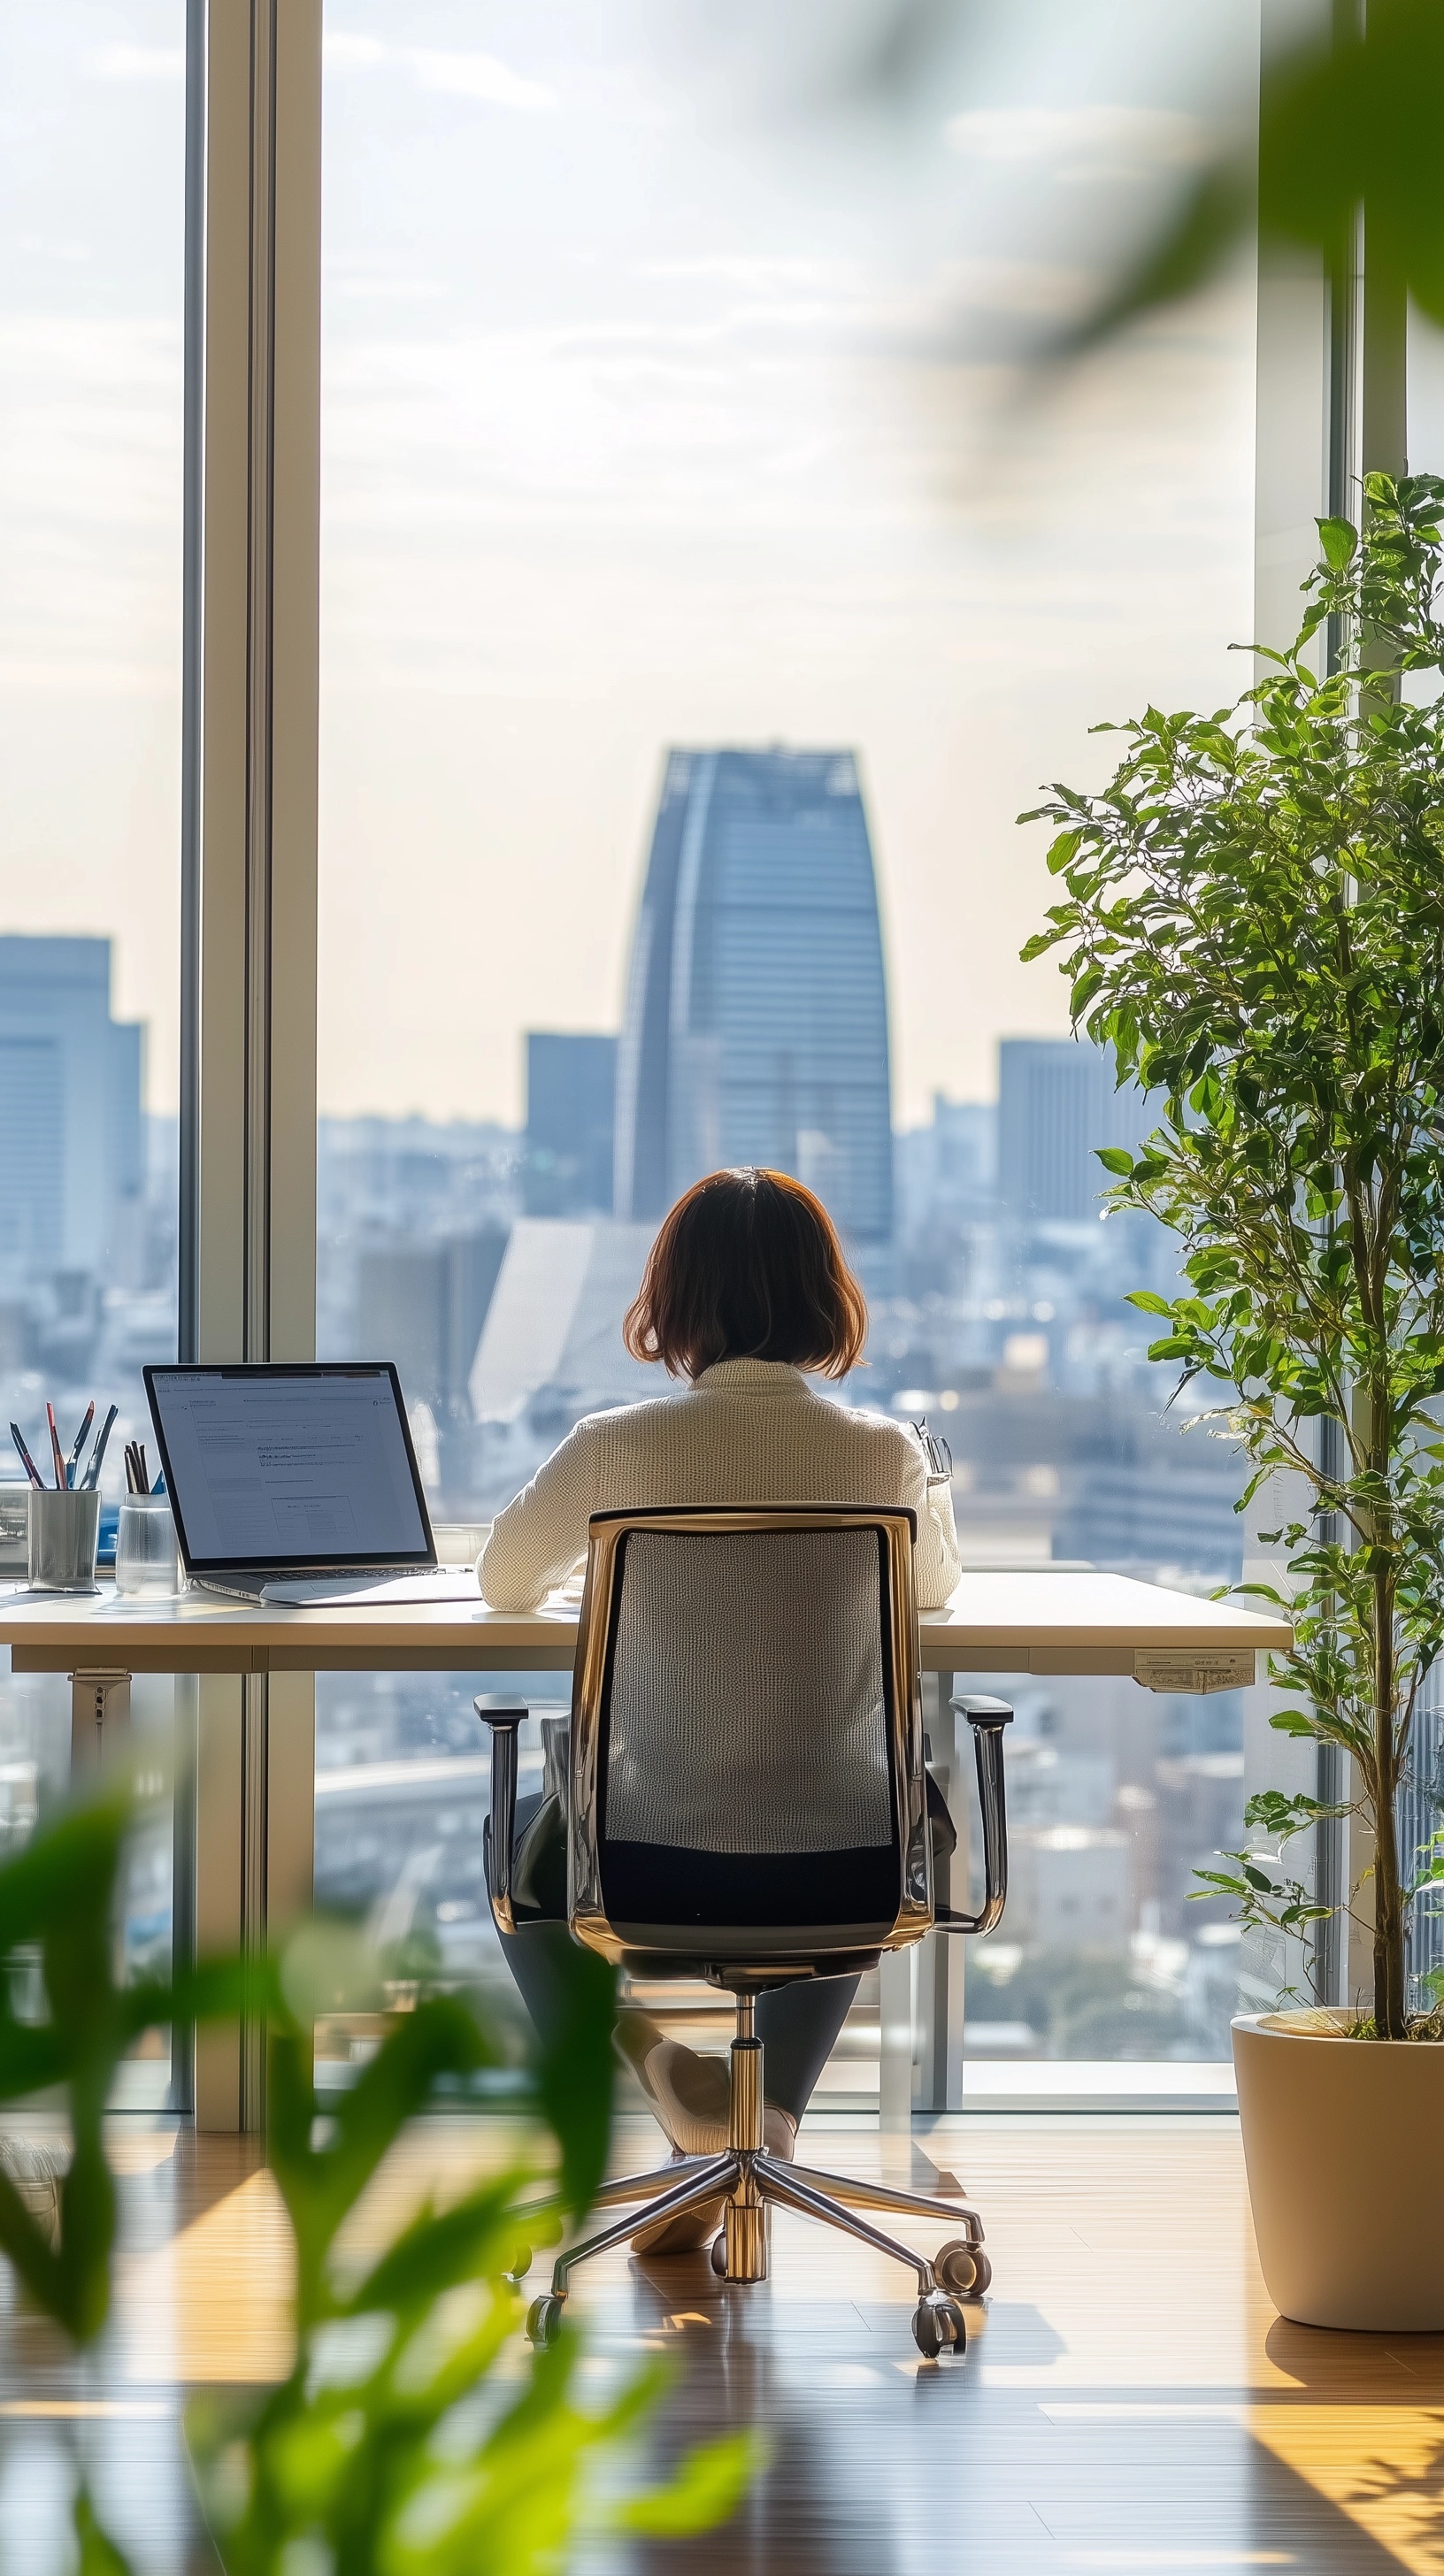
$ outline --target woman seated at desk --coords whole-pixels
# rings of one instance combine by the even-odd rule
[[[760,1169],[715,1172],[684,1194],[662,1224],[623,1332],[629,1352],[688,1382],[680,1398],[661,1398],[582,1419],[495,1524],[478,1566],[484,1598],[497,1609],[532,1611],[586,1553],[589,1514],[606,1510],[822,1502],[911,1508],[916,1516],[915,1582],[921,1608],[942,1605],[960,1574],[949,1481],[933,1474],[916,1433],[877,1415],[846,1410],[809,1387],[809,1374],[841,1379],[858,1363],[866,1336],[866,1304],[822,1203],[793,1178]],[[758,2000],[757,2031],[765,2046],[766,2144],[775,2153],[790,2155],[797,2127],[857,1990],[856,1976],[787,1986]],[[684,2153],[718,2152],[727,2140],[727,2062],[672,2043],[645,2014],[624,2013],[617,2038],[675,2148]],[[533,2019],[545,2019],[555,1942],[568,1938],[558,1919],[523,1924],[502,1946]],[[716,2219],[706,2213],[680,2219],[647,2241],[656,2252],[702,2243]],[[552,1872],[557,1918],[565,1917],[565,1848]],[[540,1802],[518,1807],[519,1838]]]

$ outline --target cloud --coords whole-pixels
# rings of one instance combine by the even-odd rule
[[[549,113],[559,105],[557,94],[545,85],[519,74],[494,55],[483,52],[389,45],[371,36],[336,29],[324,36],[324,56],[328,68],[371,70],[391,64],[407,69],[418,88],[463,97],[520,113]]]
[[[361,34],[327,30],[323,37],[323,58],[326,68],[372,68],[381,65],[387,58],[388,49],[379,39]]]
[[[495,56],[483,53],[408,48],[404,49],[420,87],[481,100],[487,103],[527,113],[549,112],[558,106],[557,94],[542,84],[514,73]]]
[[[852,266],[833,260],[764,254],[714,254],[705,256],[653,258],[638,263],[638,274],[655,279],[715,282],[757,293],[825,285],[842,275],[850,278],[856,272]]]
[[[1197,165],[1208,151],[1208,132],[1202,120],[1172,109],[1086,103],[1068,108],[1020,106],[982,109],[960,112],[947,120],[942,131],[949,148],[966,158],[992,164],[1051,164],[1056,178],[1076,183],[1115,179],[1136,180],[1159,170]]]
[[[86,56],[83,67],[87,77],[108,81],[132,83],[169,83],[184,80],[186,59],[184,47],[150,47],[125,43],[112,43]]]

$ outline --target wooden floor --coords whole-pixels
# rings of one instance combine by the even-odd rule
[[[781,2217],[767,2285],[722,2290],[700,2257],[646,2265],[620,2256],[597,2266],[581,2291],[598,2390],[645,2351],[670,2352],[678,2370],[657,2446],[663,2455],[726,2425],[765,2425],[773,2461],[737,2522],[706,2541],[644,2547],[628,2560],[583,2551],[578,2565],[666,2576],[939,2576],[939,2571],[1300,2569],[1310,2576],[1444,2570],[1444,2338],[1329,2335],[1275,2318],[1256,2271],[1235,2123],[1219,2119],[945,2122],[899,2146],[842,2125],[803,2132],[810,2161],[929,2184],[935,2167],[956,2174],[983,2211],[996,2277],[962,2365],[924,2366],[910,2341],[910,2278],[841,2237]],[[75,2448],[143,2576],[214,2576],[215,2562],[193,2516],[178,2438],[178,2404],[186,2386],[264,2379],[285,2367],[286,2234],[269,2181],[241,2141],[123,2133],[126,2235],[116,2320],[100,2364],[78,2375],[41,2326],[0,2295],[0,2568],[45,2576],[67,2564],[58,2536]],[[437,2173],[460,2178],[485,2150],[476,2127],[437,2122],[413,2140],[385,2195],[395,2205]],[[651,2160],[656,2133],[625,2123],[618,2157]]]

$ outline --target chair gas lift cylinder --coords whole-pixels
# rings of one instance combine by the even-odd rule
[[[701,1977],[735,1998],[727,2149],[603,2184],[597,2209],[629,2212],[563,2252],[527,2323],[536,2343],[556,2336],[575,2266],[653,2225],[723,2201],[713,2267],[732,2283],[766,2278],[770,2206],[814,2218],[913,2268],[918,2292],[912,2332],[924,2356],[961,2355],[967,2340],[962,2300],[983,2293],[992,2277],[979,2214],[967,2205],[797,2166],[763,2147],[764,2051],[754,2026],[757,1997],[797,1981],[859,1972],[936,1931],[964,1935],[991,1931],[1003,1913],[1008,1873],[1002,1737],[1013,1711],[997,1698],[961,1697],[953,1703],[973,1730],[984,1848],[985,1902],[975,1915],[935,1902],[923,1738],[911,1512],[830,1505],[604,1513],[592,1518],[575,1668],[567,1782],[568,1918],[573,1938],[647,1979]],[[523,1918],[513,1863],[520,1702],[477,1700],[494,1745],[487,1881],[497,1927],[509,1935]],[[939,2220],[963,2230],[929,2259],[881,2232],[865,2211]]]

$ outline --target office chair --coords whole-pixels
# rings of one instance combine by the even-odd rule
[[[603,2185],[598,2208],[656,2198],[563,2252],[527,2323],[534,2344],[555,2339],[575,2266],[645,2228],[723,2198],[725,2223],[712,2251],[714,2267],[735,2283],[767,2277],[767,2209],[778,2204],[847,2232],[915,2270],[919,2293],[912,2332],[929,2359],[966,2348],[962,2297],[981,2294],[991,2277],[980,2218],[968,2207],[801,2167],[763,2150],[763,2051],[753,2024],[759,1994],[806,1978],[858,1973],[929,1932],[984,1933],[1000,1919],[1007,1889],[1002,1733],[1013,1712],[993,1698],[959,1700],[974,1732],[985,1848],[985,1904],[976,1916],[934,1904],[912,1565],[915,1521],[910,1510],[810,1505],[719,1509],[669,1508],[593,1515],[574,1673],[568,1812],[568,1918],[574,1939],[647,1979],[701,1977],[735,1996],[727,2150]],[[498,1928],[514,1930],[511,1871],[521,1707],[475,1703],[494,1740],[489,1886]],[[930,2261],[877,2230],[863,2209],[941,2218],[965,2229]]]

